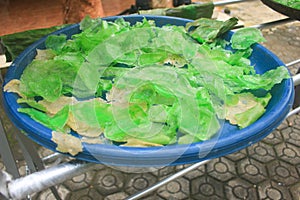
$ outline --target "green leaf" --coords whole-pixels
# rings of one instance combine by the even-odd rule
[[[61,95],[66,93],[71,90],[68,88],[73,87],[74,78],[76,78],[77,68],[71,65],[68,61],[56,60],[48,60],[46,61],[34,60],[31,64],[27,66],[22,75],[20,79],[21,81],[20,90],[28,97],[33,97],[37,96],[42,97],[48,101],[52,102],[58,99]]]
[[[79,121],[86,124],[88,127],[102,128],[106,127],[107,124],[111,123],[111,122],[113,118],[111,110],[111,105],[99,99],[91,99],[93,100],[86,101],[82,101],[73,105],[70,106],[70,111],[74,118]]]
[[[67,122],[69,115],[69,106],[65,106],[64,108],[59,111],[56,115],[52,116],[50,116],[45,113],[32,108],[20,108],[19,107],[18,112],[24,113],[28,115],[36,121],[40,123],[53,130],[61,132],[65,132],[65,126]]]
[[[268,103],[271,98],[271,97],[270,93],[263,97],[257,97],[255,96],[251,93],[239,93],[241,94],[236,94],[228,99],[226,102],[226,119],[230,121],[231,124],[237,124],[240,128],[244,128],[255,122],[256,120],[260,118],[265,111],[265,107]]]
[[[225,22],[211,19],[204,18],[200,18],[200,19],[187,23],[186,28],[190,35],[199,42],[202,43],[207,42],[211,42],[219,36],[224,33],[231,29],[236,25],[238,20],[236,18],[232,18],[226,21]],[[190,28],[195,27],[195,30]]]
[[[19,98],[17,101],[18,104],[26,104],[32,108],[45,112],[48,110],[44,107],[44,106],[40,104],[36,101],[32,99]]]
[[[261,75],[260,74],[246,75],[242,75],[236,76],[232,75],[228,75],[224,81],[231,89],[232,91],[237,92],[241,92],[245,90],[257,90],[262,89],[268,91],[276,84],[280,83],[283,79],[287,79],[290,78],[289,72],[288,71],[286,67],[282,66],[281,66],[274,69],[270,70]]]
[[[67,36],[65,34],[62,34],[58,35],[52,35],[48,36],[45,42],[46,48],[52,49],[53,50],[57,52],[60,52],[65,44],[66,44],[67,40]]]
[[[259,29],[254,28],[250,27],[246,27],[248,28],[243,28],[236,31],[231,38],[231,47],[234,49],[240,49],[244,50],[249,48],[252,45],[256,43],[262,42],[266,41],[265,40],[262,34]]]
[[[90,28],[95,24],[102,21],[101,20],[100,18],[96,19],[93,19],[89,16],[85,16],[87,17],[84,17],[80,23],[80,30],[84,31]]]

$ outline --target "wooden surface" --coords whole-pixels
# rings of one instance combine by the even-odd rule
[[[45,28],[57,25],[60,25],[66,22],[72,23],[78,21],[87,14],[89,14],[93,17],[101,16],[100,17],[115,15],[118,14],[132,5],[135,4],[135,0],[102,0],[102,6],[101,1],[91,0],[18,0],[0,0],[0,36],[23,31],[32,29]]]
[[[0,0],[0,36],[13,33],[36,28],[43,28],[50,27],[56,25],[62,24],[63,20],[62,5],[61,0],[50,0],[52,1],[46,0]]]

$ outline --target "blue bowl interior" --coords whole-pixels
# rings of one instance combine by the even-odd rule
[[[291,107],[293,99],[294,92],[292,79],[287,79],[273,88],[271,92],[272,98],[266,109],[265,113],[258,121],[246,128],[241,129],[226,122],[225,123],[219,135],[209,140],[187,145],[169,145],[162,147],[149,147],[145,148],[131,147],[124,147],[106,144],[100,144],[94,145],[84,143],[84,151],[75,156],[78,159],[93,162],[111,165],[130,166],[158,166],[173,165],[191,163],[222,156],[242,149],[254,143],[259,141],[273,131],[285,118]],[[20,107],[17,102],[17,95],[13,93],[9,93],[5,92],[3,96],[4,100],[4,106],[7,114],[15,125],[25,133],[31,139],[37,143],[56,152],[56,144],[51,141],[51,130],[35,121],[26,115],[18,112],[17,109]],[[37,42],[28,47],[13,63],[6,75],[4,84],[13,79],[19,78],[27,65],[32,61],[36,54],[36,49],[41,49],[45,48],[44,43],[46,36]],[[258,73],[263,73],[278,66],[285,65],[272,52],[257,43],[253,48],[253,52],[250,59],[255,68]],[[158,27],[167,24],[183,26],[191,20],[171,17],[130,15],[132,16],[121,16],[127,21],[134,23],[141,20],[145,17],[155,21]],[[75,24],[64,28],[52,34],[65,34],[70,36],[79,32],[79,25]],[[224,39],[230,39],[232,32],[229,32]],[[114,20],[118,17],[109,17],[105,20]]]

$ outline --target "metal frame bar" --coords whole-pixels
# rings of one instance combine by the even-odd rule
[[[46,169],[42,160],[38,154],[36,148],[32,145],[32,141],[28,139],[25,135],[20,132],[21,131],[16,130],[16,137],[20,146],[23,152],[24,158],[29,169],[29,173],[33,173],[42,170]],[[60,196],[59,196],[58,192],[54,186],[51,186],[50,189],[54,196],[57,200],[61,200]]]
[[[225,1],[213,2],[214,6],[223,6],[231,4],[242,3],[244,3],[254,1],[259,1],[257,0],[227,0]],[[199,3],[201,3],[200,1]]]
[[[261,29],[265,28],[269,28],[275,26],[288,23],[295,21],[296,21],[296,20],[289,18],[285,18],[283,19],[282,19],[274,21],[261,24],[250,26],[251,27]]]
[[[295,86],[300,85],[300,74],[298,74],[292,77],[293,79],[294,84]]]
[[[300,63],[300,57],[299,59],[292,61],[286,64],[287,67],[289,67],[296,64]]]
[[[52,162],[58,162],[56,161],[60,162],[62,159],[67,157],[66,155],[59,153],[56,152],[52,154],[42,158],[43,163]]]
[[[22,199],[29,195],[43,190],[61,183],[66,180],[71,178],[77,175],[79,175],[94,168],[97,165],[94,163],[90,163],[82,162],[77,160],[66,163],[60,164],[31,174],[14,180],[10,180],[8,176],[3,178],[7,178],[5,185],[0,185],[0,191],[3,191],[7,190],[7,192],[3,192],[3,195],[6,195],[6,198],[11,199],[16,199],[14,200]],[[2,181],[3,184],[3,180]]]

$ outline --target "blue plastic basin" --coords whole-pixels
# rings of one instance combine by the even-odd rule
[[[84,143],[84,151],[75,156],[78,159],[86,161],[119,166],[159,166],[183,164],[192,163],[208,159],[211,159],[223,156],[245,148],[250,145],[259,141],[265,137],[275,129],[284,120],[292,105],[294,93],[294,86],[291,78],[275,86],[271,91],[272,97],[264,115],[257,121],[246,128],[241,129],[226,122],[218,136],[206,141],[195,143],[188,145],[169,145],[162,147],[148,147],[144,148],[132,147],[123,147],[115,145],[103,144],[92,145]],[[17,127],[25,132],[30,139],[47,148],[56,151],[56,144],[51,141],[51,130],[35,121],[26,115],[18,112],[19,105],[17,102],[17,94],[4,92],[3,96],[4,100],[4,105],[8,116]],[[6,75],[4,84],[13,79],[20,78],[23,71],[36,55],[36,49],[44,48],[44,43],[46,36],[30,46],[21,54],[16,58]],[[253,46],[253,52],[250,60],[259,74],[269,70],[285,64],[280,60],[270,51],[261,45],[258,44]],[[145,16],[134,15],[130,16],[123,16],[124,20],[134,23],[141,20],[145,17],[155,21],[158,27],[167,24],[180,25],[184,25],[191,20],[178,18],[159,16]],[[55,32],[52,34],[59,34],[63,33],[70,36],[79,32],[79,25],[75,24]],[[232,33],[228,33],[224,38],[229,39]],[[108,17],[107,20],[114,20],[118,17]]]

